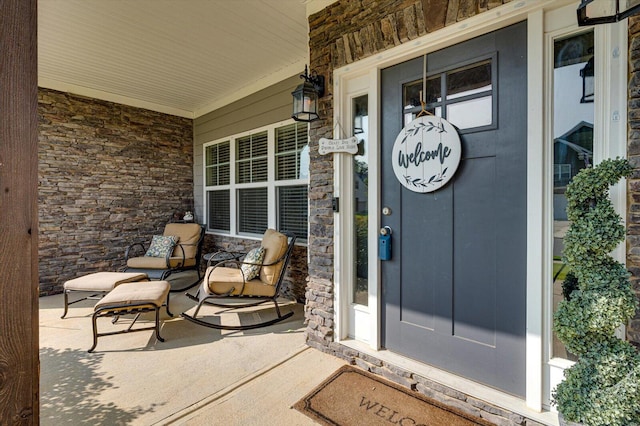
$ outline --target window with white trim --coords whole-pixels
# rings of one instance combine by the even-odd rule
[[[207,218],[207,229],[212,232],[233,235],[261,236],[268,227],[295,233],[299,240],[306,241],[308,232],[308,184],[309,168],[308,123],[284,122],[225,138],[204,145],[204,158],[205,194]]]

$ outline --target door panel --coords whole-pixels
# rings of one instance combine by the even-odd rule
[[[403,87],[423,78],[423,56],[382,70],[381,179],[381,205],[391,208],[392,215],[383,217],[381,225],[392,227],[392,260],[381,262],[382,296],[382,344],[390,350],[520,396],[524,396],[526,313],[526,86],[526,23],[520,23],[437,52],[427,55],[427,73],[430,79],[440,77],[442,94],[431,98],[436,104],[430,106],[433,111],[474,111],[469,104],[485,110],[474,110],[483,116],[481,127],[461,130],[462,160],[456,174],[448,184],[435,192],[424,194],[409,191],[397,181],[391,165],[391,152],[408,110],[403,105],[416,105],[403,99]],[[476,83],[471,72],[469,78],[464,77],[466,69],[488,70],[486,63],[491,63],[491,84]],[[466,96],[447,95],[447,88],[454,87]],[[456,82],[446,85],[449,78],[459,78]],[[475,116],[466,122],[474,123]]]
[[[496,258],[496,224],[494,215],[495,197],[495,157],[487,157],[465,162],[465,173],[460,173],[455,192],[454,222],[456,226],[454,236],[454,272],[455,280],[453,294],[453,336],[488,345],[495,346],[495,337],[496,319],[495,310],[496,291],[495,287],[497,263]]]
[[[437,287],[428,285],[435,282],[450,281],[451,275],[452,257],[442,248],[430,240],[445,241],[452,232],[452,219],[447,213],[452,203],[452,191],[442,191],[435,194],[421,194],[408,191],[402,194],[402,230],[411,230],[408,235],[402,235],[404,243],[400,246],[407,255],[401,255],[399,260],[402,264],[401,274],[411,277],[420,277],[425,285],[402,286],[401,295],[401,305],[403,309],[400,313],[402,322],[413,324],[433,330],[442,327],[438,320],[442,317],[448,317],[450,313],[450,304],[442,303],[447,298],[447,294],[442,294]],[[428,235],[428,238],[416,238],[410,235],[412,233],[423,235]],[[423,213],[425,210],[434,213],[428,216]],[[393,250],[394,257],[398,254],[394,245]]]

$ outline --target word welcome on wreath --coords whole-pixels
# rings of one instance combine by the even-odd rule
[[[432,192],[444,186],[455,174],[461,158],[461,146],[459,136],[455,128],[448,121],[436,116],[424,116],[417,118],[410,123],[400,132],[395,141],[392,153],[392,164],[395,175],[401,184],[412,191],[422,193]]]

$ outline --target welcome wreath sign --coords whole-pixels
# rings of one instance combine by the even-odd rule
[[[395,141],[392,153],[392,164],[395,175],[402,185],[412,191],[422,193],[432,192],[444,186],[454,175],[458,167],[461,156],[461,146],[459,136],[455,128],[448,121],[436,116],[423,116],[417,118],[402,129]]]

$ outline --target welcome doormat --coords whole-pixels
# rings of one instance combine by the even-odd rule
[[[386,425],[393,424],[409,426],[464,426],[475,425],[492,426],[490,422],[471,415],[419,394],[387,380],[382,379],[372,374],[351,366],[344,366],[338,370],[315,389],[294,405],[295,409],[323,424],[340,426],[363,425]]]

